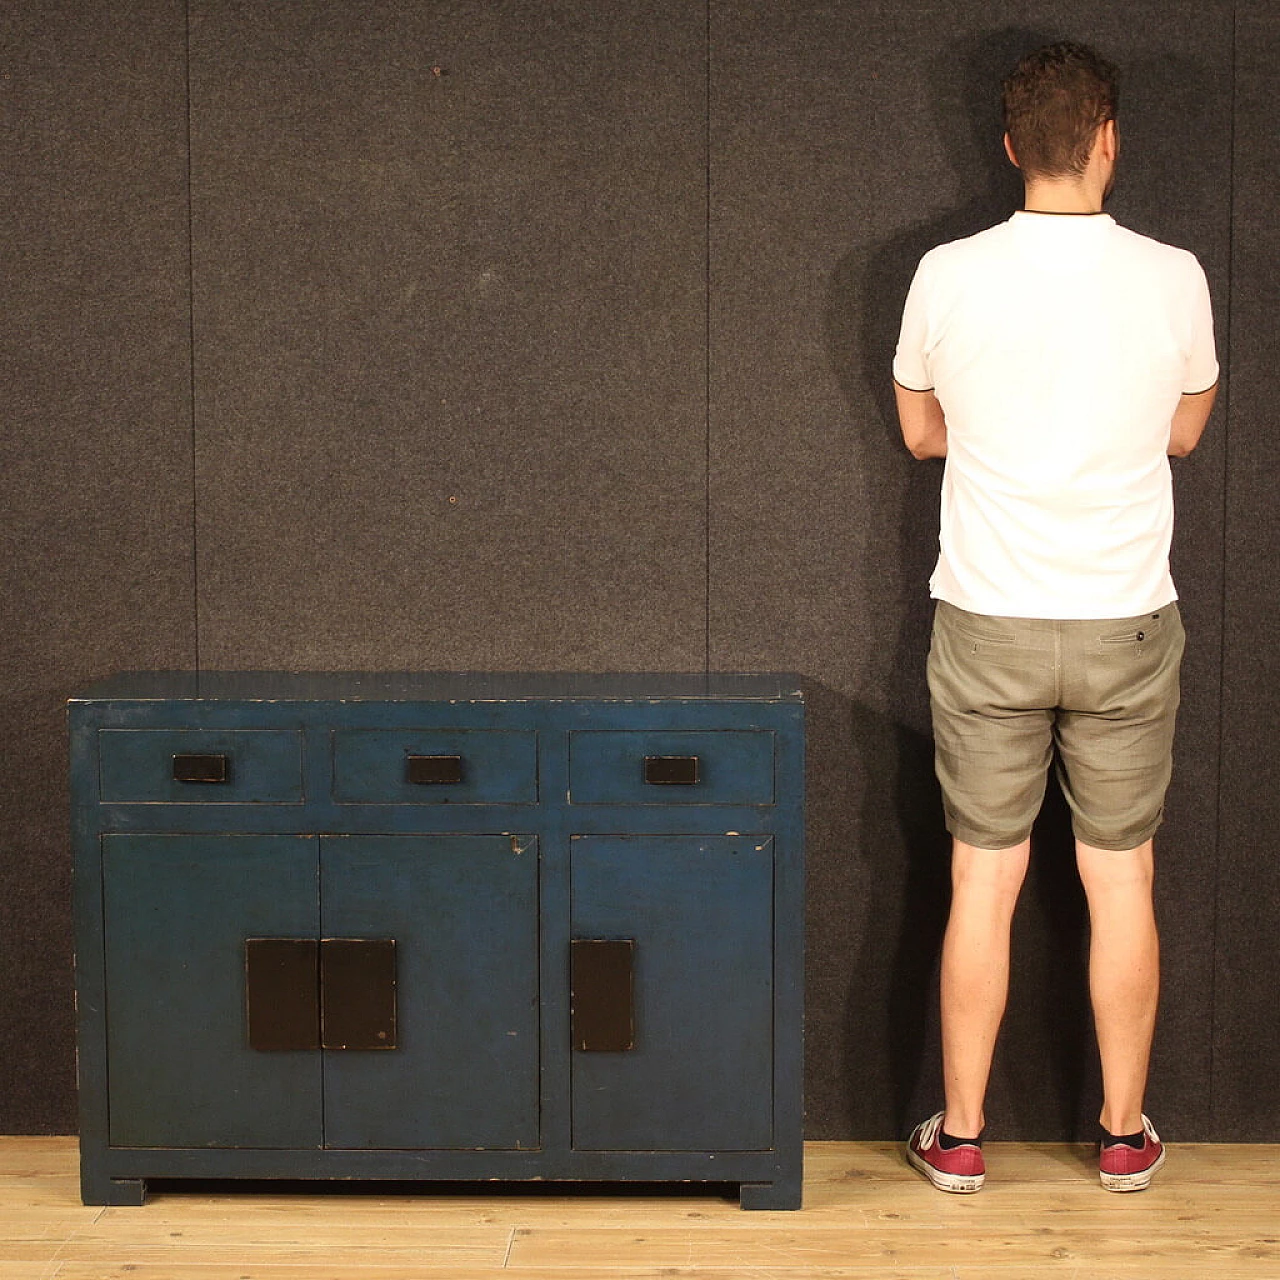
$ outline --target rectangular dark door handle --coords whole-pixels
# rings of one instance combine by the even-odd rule
[[[667,785],[693,785],[699,782],[699,756],[645,756],[644,761],[644,774],[646,784]]]
[[[394,939],[325,938],[320,943],[321,1042],[324,1049],[357,1050],[396,1049],[397,1040],[396,943]]]
[[[419,755],[409,754],[406,758],[406,781],[411,784],[432,785],[460,784],[463,780],[463,761],[460,755]]]
[[[320,1047],[318,944],[317,939],[269,938],[250,938],[245,941],[245,992],[248,1039],[250,1048],[267,1051],[316,1049]]]
[[[230,779],[230,759],[228,755],[219,753],[210,754],[174,754],[172,766],[174,781],[186,783],[227,783]]]
[[[584,1052],[622,1052],[635,1048],[634,979],[635,939],[571,939],[571,1030],[573,1049]]]

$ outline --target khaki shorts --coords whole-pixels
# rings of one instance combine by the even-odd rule
[[[1176,603],[1130,619],[1057,621],[979,615],[937,602],[928,665],[937,773],[942,790],[948,830],[959,840],[983,848],[1004,849],[1025,841],[1043,801],[1048,769],[1057,747],[1057,770],[1079,840],[1102,849],[1131,849],[1150,838],[1160,823],[1170,774],[1184,632]]]

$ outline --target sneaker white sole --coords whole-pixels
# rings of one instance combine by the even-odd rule
[[[981,1190],[986,1175],[962,1175],[946,1173],[935,1168],[912,1148],[908,1145],[907,1158],[910,1165],[921,1173],[938,1189],[945,1192],[960,1194],[971,1194]]]
[[[1101,1184],[1106,1190],[1114,1192],[1135,1192],[1145,1190],[1150,1184],[1155,1174],[1162,1166],[1165,1160],[1166,1151],[1162,1150],[1156,1161],[1147,1170],[1126,1174],[1112,1174],[1099,1170]]]

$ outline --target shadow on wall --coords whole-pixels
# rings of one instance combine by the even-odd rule
[[[858,249],[841,260],[829,284],[826,326],[830,360],[847,402],[872,438],[865,441],[868,464],[902,481],[888,484],[862,517],[871,524],[866,541],[885,562],[883,654],[873,672],[874,704],[842,701],[848,737],[838,748],[861,785],[853,804],[869,902],[858,910],[864,925],[847,999],[843,1085],[847,1123],[854,1137],[900,1136],[941,1103],[936,977],[949,900],[949,843],[933,768],[924,669],[933,609],[926,586],[936,555],[941,462],[915,464],[905,471],[890,374],[904,300],[917,263],[926,250],[1002,222],[1021,203],[1022,181],[1003,155],[999,85],[1022,53],[1057,37],[1023,29],[1004,29],[952,47],[928,66],[929,110],[961,196],[953,210],[917,223],[886,242]],[[1011,1001],[1009,1023],[992,1076],[992,1128],[1004,1136],[1073,1136],[1087,1084],[1090,1034],[1082,944],[1085,916],[1064,805],[1051,796],[1036,831],[1037,854],[1015,928],[1015,948],[1048,958],[1042,966],[1029,957],[1025,982],[1032,1011]],[[891,1114],[896,1134],[884,1134],[884,1115]],[[889,1078],[868,1078],[883,1061]]]

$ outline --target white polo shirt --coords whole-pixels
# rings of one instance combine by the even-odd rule
[[[1173,526],[1172,484],[1167,455],[1171,421],[1181,394],[1205,392],[1218,378],[1209,292],[1203,271],[1193,254],[1123,229],[1110,216],[1019,212],[995,228],[933,249],[921,260],[908,296],[893,371],[901,386],[936,393],[947,424],[947,454],[941,498],[940,554],[930,585],[932,595],[967,610],[994,615],[1048,618],[1120,618],[1153,610],[1177,598],[1167,564]]]

